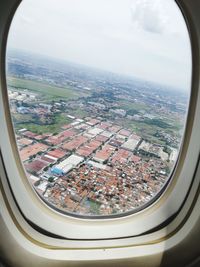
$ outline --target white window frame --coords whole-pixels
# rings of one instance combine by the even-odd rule
[[[5,74],[5,60],[6,38],[14,11],[20,0],[10,0],[6,2],[7,7],[4,11],[4,19],[0,33],[2,38],[0,42],[1,55],[0,90],[0,122],[1,128],[0,141],[1,153],[0,170],[2,198],[3,204],[1,208],[1,212],[11,225],[14,219],[14,221],[27,235],[39,243],[48,245],[58,249],[61,258],[68,256],[72,258],[78,255],[84,259],[84,252],[82,249],[96,248],[98,252],[97,255],[90,250],[85,254],[92,259],[104,259],[105,253],[103,248],[114,248],[124,249],[124,258],[130,258],[130,247],[134,246],[135,252],[137,256],[144,253],[139,251],[141,247],[150,243],[154,244],[155,254],[160,250],[162,246],[160,240],[164,239],[174,233],[182,221],[184,217],[183,211],[190,210],[194,195],[198,188],[199,177],[195,177],[195,171],[197,167],[199,159],[200,144],[199,140],[200,132],[200,104],[199,83],[200,77],[198,52],[199,54],[199,43],[200,33],[193,23],[194,19],[198,20],[198,18],[190,15],[190,3],[186,0],[176,0],[182,10],[188,25],[191,41],[193,56],[193,67],[192,90],[187,123],[179,158],[171,180],[164,193],[153,203],[148,207],[136,213],[124,217],[101,219],[88,219],[73,217],[68,215],[64,215],[51,208],[42,201],[32,189],[26,176],[19,156],[16,144],[9,111]],[[123,256],[116,249],[113,254],[105,257],[118,259]],[[64,248],[72,249],[76,249],[80,254],[75,254],[69,256]],[[176,214],[177,216],[170,224],[164,223]],[[147,250],[147,255],[152,253],[152,247]],[[9,205],[10,216],[5,212]],[[53,257],[58,257],[57,253],[52,253]],[[194,0],[193,5],[200,7]]]

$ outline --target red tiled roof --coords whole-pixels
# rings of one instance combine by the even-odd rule
[[[63,129],[67,129],[72,127],[72,125],[70,124],[66,124],[61,127]]]
[[[113,146],[107,144],[107,145],[104,146],[102,150],[96,152],[96,153],[94,157],[96,159],[107,160],[113,152],[115,149],[114,147],[113,149]]]
[[[41,160],[48,162],[48,163],[52,163],[56,161],[48,157],[44,156],[40,158],[43,159]]]
[[[98,141],[94,140],[91,141],[85,145],[81,147],[76,151],[79,155],[87,157],[85,156],[88,156],[99,147],[100,147],[102,143]]]
[[[113,124],[106,122],[102,122],[102,123],[98,125],[98,128],[104,129],[104,130],[111,126]]]
[[[66,143],[62,146],[64,150],[65,149],[72,151],[74,149],[78,148],[78,147],[86,142],[87,142],[88,138],[87,138],[83,136],[79,136],[73,139],[73,140]]]
[[[86,122],[89,123],[87,124],[94,125],[100,122],[100,120],[96,119],[92,119]]]
[[[47,155],[54,157],[58,159],[59,159],[65,156],[66,155],[66,151],[65,153],[64,151],[59,149],[55,149],[55,150],[48,151],[48,154]]]
[[[109,144],[113,146],[117,147],[122,145],[124,141],[120,141],[115,139],[111,139],[113,140],[110,140]]]
[[[33,137],[37,136],[37,134],[30,131],[25,131],[27,132],[23,132],[23,135],[30,138],[35,138]]]
[[[112,161],[113,163],[118,162],[122,163],[126,162],[127,158],[129,157],[131,153],[129,151],[122,149],[121,149],[116,153],[115,154],[112,158]]]
[[[51,144],[56,145],[60,144],[61,143],[68,138],[75,136],[77,132],[74,130],[66,130],[62,132],[57,135],[53,136],[50,136],[46,141]]]
[[[108,128],[108,130],[112,132],[116,132],[115,133],[119,131],[121,128],[121,127],[117,125],[114,125]]]
[[[39,152],[47,150],[48,146],[40,143],[36,143],[36,144],[31,145],[27,147],[26,147],[19,151],[20,156],[22,161],[24,161],[28,159],[30,158],[28,157],[35,155]]]
[[[97,135],[95,139],[96,140],[102,142],[106,142],[109,138],[105,136],[101,135]]]
[[[142,159],[138,156],[134,155],[132,155],[130,159],[130,161],[132,161],[136,163],[140,161]]]
[[[37,159],[35,160],[30,163],[28,163],[24,165],[26,170],[31,172],[33,171],[38,172],[42,170],[42,169],[48,165],[48,163]]]
[[[27,138],[23,138],[17,141],[20,145],[26,146],[24,145],[29,145],[34,141]]]
[[[122,128],[119,132],[119,134],[127,137],[130,136],[131,132],[127,130],[123,129]]]

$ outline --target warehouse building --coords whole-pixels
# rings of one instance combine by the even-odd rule
[[[69,157],[53,167],[52,166],[51,172],[56,175],[60,175],[58,176],[64,175],[77,166],[85,159],[83,157],[79,156],[72,154],[74,155],[69,156]]]
[[[141,139],[140,137],[136,135],[132,135],[122,146],[123,148],[131,151],[134,151],[137,146],[139,143]]]

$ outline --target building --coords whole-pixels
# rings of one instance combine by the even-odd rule
[[[102,149],[102,150],[97,151],[93,158],[94,160],[98,162],[103,163],[109,159],[109,158],[115,150],[116,149],[112,146],[108,144],[106,144]]]
[[[122,145],[123,148],[131,151],[134,151],[138,145],[141,139],[139,136],[135,135],[131,135],[127,141]]]
[[[63,175],[67,173],[74,168],[80,164],[84,159],[83,157],[75,155],[74,153],[73,155],[69,156],[69,157],[53,167],[52,166],[51,172],[54,174],[59,175]]]
[[[22,161],[26,161],[27,160],[32,156],[36,155],[39,152],[43,152],[47,150],[48,148],[48,146],[40,143],[36,143],[32,145],[30,145],[28,146],[19,151],[20,156]]]
[[[140,144],[139,148],[139,152],[144,155],[147,156],[153,156],[159,158],[160,158],[165,161],[166,160],[168,159],[168,154],[163,151],[163,147],[161,147],[157,145],[152,144],[145,141],[144,141]]]
[[[65,144],[61,147],[64,149],[71,151],[78,148],[80,146],[88,141],[88,138],[87,138],[83,136],[79,136],[70,141],[66,143],[63,143]]]
[[[34,159],[36,160],[31,161],[33,162],[27,163],[24,165],[26,170],[32,173],[40,173],[45,167],[49,165],[49,163],[45,161],[38,159]]]

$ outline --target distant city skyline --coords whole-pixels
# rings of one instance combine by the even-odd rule
[[[161,0],[74,0],[24,0],[19,7],[13,20],[8,40],[8,49],[13,48],[28,51],[58,59],[64,60],[134,77],[141,79],[175,87],[184,90],[189,90],[191,81],[191,52],[189,36],[185,22],[179,9],[173,0],[166,1]]]

